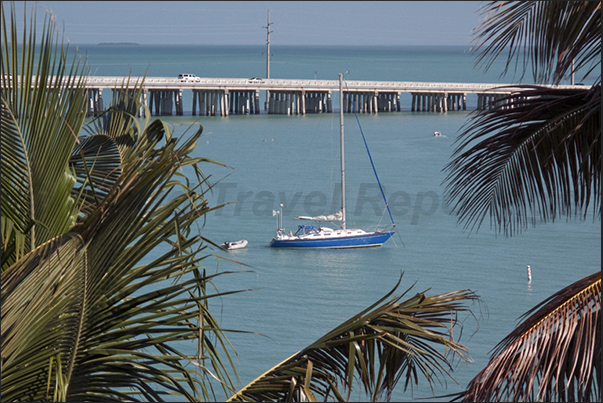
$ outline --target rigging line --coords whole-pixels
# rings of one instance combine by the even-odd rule
[[[349,89],[346,81],[346,88],[348,95],[348,99],[351,100],[352,107],[365,145],[372,167],[380,189],[383,198],[393,226],[395,227],[395,223],[392,215],[387,201],[381,184],[376,171],[371,154],[370,153],[362,128],[359,121],[358,115],[357,115],[354,102],[350,95]]]

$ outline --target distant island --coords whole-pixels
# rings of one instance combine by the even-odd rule
[[[102,42],[97,45],[102,46],[139,46],[139,44],[138,43],[126,42]]]

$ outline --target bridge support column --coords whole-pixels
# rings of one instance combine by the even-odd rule
[[[216,116],[218,112],[219,98],[217,92],[213,91],[212,91],[210,95],[211,95],[211,106],[210,104],[211,110],[211,116]]]
[[[134,96],[135,90],[129,88],[126,92],[127,95],[124,95],[124,88],[113,88],[113,101],[114,103],[123,98],[127,97],[131,98]],[[143,89],[140,94],[139,102],[146,104],[146,90]],[[144,108],[140,107],[138,111],[138,116],[143,118],[144,114]],[[99,96],[98,100],[100,105],[102,105],[102,96],[99,89]]]
[[[344,112],[346,113],[350,113],[352,106],[351,107],[353,100],[350,93],[347,94],[343,96],[345,96],[344,103]]]
[[[162,110],[162,115],[171,115],[173,114],[174,102],[174,91],[172,90],[165,90],[167,91],[163,91]]]
[[[482,94],[478,94],[478,100],[477,109],[480,110],[492,109],[497,105],[495,105],[500,96],[500,95],[493,94],[489,94],[481,93]]]
[[[371,104],[372,108],[371,112],[377,114],[378,112],[378,101],[379,93],[377,92],[373,93],[375,94],[370,95],[372,103],[371,101]]]
[[[229,90],[225,89],[223,92],[222,98],[221,109],[221,116],[229,116],[230,106],[229,108],[231,95]]]
[[[174,96],[176,115],[181,116],[183,115],[183,109],[182,94],[182,90],[174,90],[173,92]]]
[[[457,94],[448,94],[447,99],[447,103],[450,110],[455,110],[456,104]]]
[[[488,108],[489,106],[489,101],[490,95],[488,94],[480,93],[482,94],[478,94],[477,109],[480,110],[484,110]]]
[[[272,91],[271,93],[270,91],[269,96],[267,103],[267,110],[269,114],[271,114],[275,113],[275,95]]]
[[[172,115],[172,96],[173,90],[149,90],[149,108],[152,115]],[[155,110],[153,114],[153,112],[153,106]]]
[[[211,116],[212,95],[211,91],[205,91],[201,93],[201,100],[200,105],[202,105],[203,110],[199,113],[205,116]]]
[[[92,115],[97,116],[99,112],[103,110],[102,89],[88,89],[87,113],[88,116]]]
[[[382,112],[391,112],[400,110],[399,101],[400,103],[399,97],[399,93],[389,92],[383,92],[375,94],[376,101],[376,105],[375,112],[381,111]],[[413,101],[414,103],[414,96]]]
[[[304,113],[320,113],[327,112],[330,107],[331,111],[333,106],[329,107],[330,97],[330,92],[326,91],[317,91],[307,92],[303,91],[303,102],[302,100],[303,108]]]
[[[259,90],[256,90],[254,93],[254,113],[256,114],[260,114],[260,107],[259,94],[260,94]]]
[[[195,90],[193,90],[192,105],[192,109],[191,113],[194,117],[197,113],[196,112],[197,106],[198,92]]]
[[[227,98],[225,92],[226,91],[219,91],[217,94],[219,103],[220,115],[221,116],[223,117],[228,115]]]
[[[98,110],[102,111],[104,108],[102,94],[102,89],[100,89],[99,88],[97,96],[98,95],[96,106],[97,104]]]
[[[139,116],[143,118],[146,117],[145,114],[148,107],[148,90],[144,89],[142,91],[141,97],[142,95],[142,104],[139,111]]]
[[[199,115],[206,116],[216,116],[219,111],[220,116],[228,116],[229,104],[235,97],[227,90],[193,90],[193,107],[192,114],[195,115],[197,114],[196,110],[198,105],[199,111]]]

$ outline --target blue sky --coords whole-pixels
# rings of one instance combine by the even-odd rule
[[[133,42],[143,44],[173,44],[264,45],[266,40],[267,13],[270,9],[271,31],[271,45],[353,45],[376,46],[399,45],[453,45],[470,46],[472,30],[479,25],[479,9],[483,2],[477,1],[226,1],[39,1],[26,3],[28,12],[37,5],[39,22],[45,9],[51,10],[56,17],[57,23],[72,44],[95,44],[101,42]],[[23,2],[15,2],[20,13],[23,9]]]

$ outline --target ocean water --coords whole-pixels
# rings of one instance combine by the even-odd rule
[[[249,270],[243,273],[221,276],[216,284],[221,291],[254,289],[209,302],[224,328],[258,333],[228,335],[236,351],[241,387],[387,294],[404,272],[400,292],[414,286],[409,295],[422,291],[434,294],[470,289],[479,295],[483,303],[472,306],[475,316],[467,316],[461,342],[467,346],[472,362],[455,361],[454,380],[435,385],[433,392],[425,381],[405,392],[401,382],[391,398],[396,401],[448,400],[432,397],[461,391],[488,362],[488,352],[516,326],[518,317],[551,294],[601,268],[601,223],[589,218],[586,222],[566,221],[542,224],[509,238],[493,232],[487,220],[477,233],[464,232],[443,201],[445,166],[450,160],[456,138],[472,111],[450,111],[446,113],[410,112],[410,102],[402,99],[403,112],[358,115],[399,232],[380,248],[349,250],[286,250],[267,247],[277,225],[272,212],[284,204],[283,224],[287,230],[296,228],[295,216],[332,213],[339,207],[337,190],[339,182],[339,117],[337,113],[299,116],[261,115],[232,115],[228,117],[190,116],[191,97],[185,92],[185,116],[161,117],[182,134],[189,122],[199,122],[205,129],[194,154],[227,164],[227,168],[208,164],[202,167],[218,183],[210,200],[211,204],[230,203],[225,207],[209,214],[202,234],[218,243],[248,239],[248,248],[232,252],[230,257],[249,266],[214,259],[205,260],[207,271]],[[518,78],[501,78],[502,63],[485,72],[474,68],[474,59],[468,49],[451,47],[399,47],[375,48],[347,47],[289,47],[272,45],[271,78],[336,79],[339,72],[351,80],[378,80],[504,83],[518,82]],[[265,77],[265,47],[125,46],[82,46],[78,50],[86,54],[93,75],[175,76],[180,73],[191,73],[201,77]],[[346,174],[348,227],[368,228],[388,223],[354,114],[346,114]],[[531,265],[532,281],[528,284],[526,266]],[[196,346],[191,342],[189,354],[196,354]],[[469,108],[476,102],[468,96]],[[432,136],[438,130],[443,137]]]

